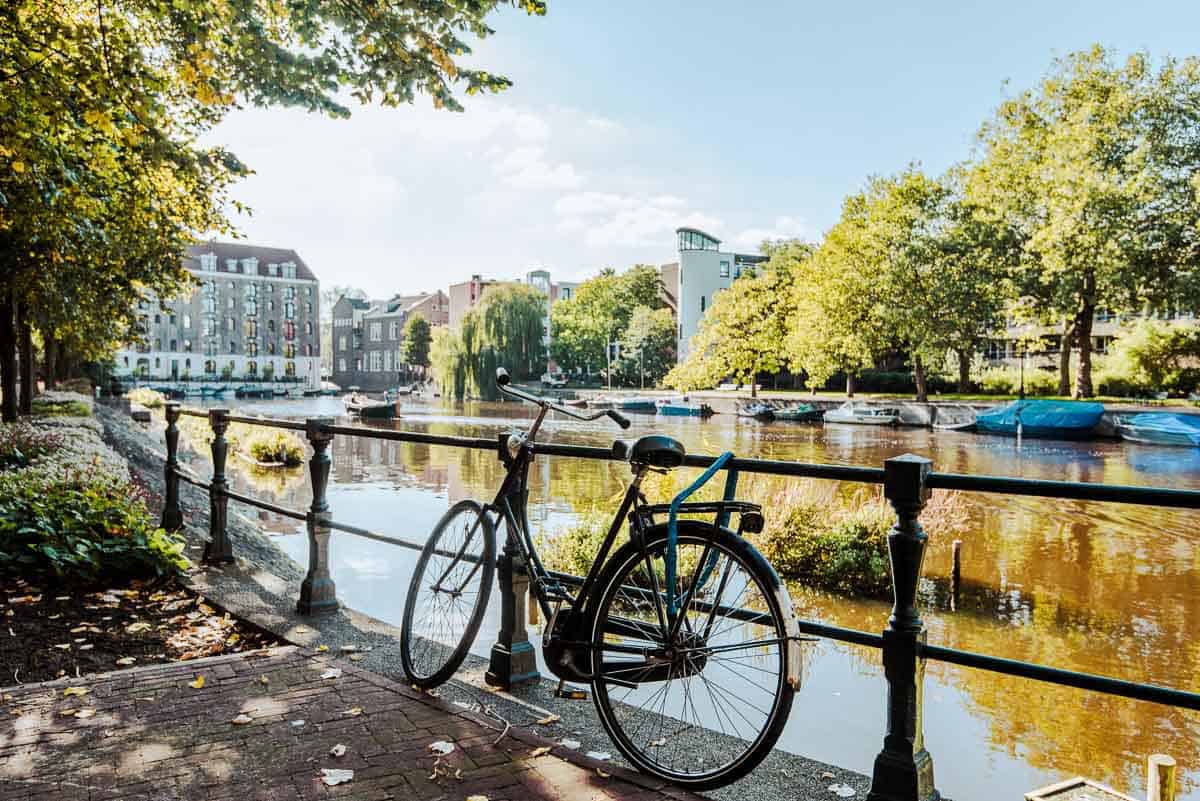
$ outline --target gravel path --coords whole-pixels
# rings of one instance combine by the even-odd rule
[[[324,644],[334,651],[345,646],[357,649],[356,663],[365,669],[403,681],[399,655],[399,630],[393,626],[345,607],[328,616],[313,618],[299,616],[294,609],[304,571],[249,520],[230,510],[228,530],[238,562],[223,568],[198,568],[187,577],[192,587],[211,601],[293,643],[313,647]],[[617,764],[623,763],[598,721],[592,701],[570,701],[554,697],[555,683],[545,679],[517,687],[510,693],[497,693],[483,684],[486,661],[471,656],[455,680],[439,689],[441,698],[461,707],[485,708],[509,724],[534,727],[548,738],[578,740],[582,751],[608,753]],[[865,798],[870,782],[868,776],[777,750],[746,779],[707,794],[720,801],[781,801],[785,799],[838,799],[829,787],[840,784],[854,789],[856,798]],[[105,429],[107,441],[130,461],[131,470],[154,496],[161,497],[164,488],[163,469],[164,452],[162,412],[155,409],[151,425],[137,424],[108,407],[97,406],[96,412]],[[181,481],[180,493],[190,554],[197,560],[208,535],[208,494]],[[560,719],[546,727],[534,723],[552,713]],[[196,472],[205,476],[210,468],[197,463]],[[799,707],[792,714],[804,714]]]

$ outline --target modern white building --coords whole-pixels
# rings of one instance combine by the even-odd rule
[[[691,337],[697,333],[701,320],[711,305],[715,295],[727,287],[747,269],[767,260],[765,256],[727,252],[720,249],[721,241],[703,231],[692,228],[678,228],[677,233],[678,268],[669,270],[667,264],[662,271],[665,281],[676,276],[676,286],[665,286],[666,291],[676,299],[677,337],[677,359],[681,361],[686,358]]]

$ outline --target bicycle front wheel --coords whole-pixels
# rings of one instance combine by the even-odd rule
[[[451,677],[464,660],[478,632],[492,587],[495,569],[495,536],[493,524],[481,505],[474,500],[463,500],[452,506],[436,525],[418,559],[408,590],[401,633],[401,664],[409,681],[423,690],[438,686]]]
[[[676,611],[670,610],[665,585],[666,526],[647,531],[642,548],[630,543],[618,550],[600,576],[590,619],[594,699],[602,724],[622,754],[640,770],[694,790],[723,786],[745,775],[767,756],[786,724],[795,690],[788,680],[799,652],[789,647],[790,603],[775,571],[750,544],[732,532],[703,521],[680,520],[675,585]]]

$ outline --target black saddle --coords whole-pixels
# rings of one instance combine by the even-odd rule
[[[621,460],[627,460],[636,465],[643,465],[666,469],[678,467],[684,462],[686,453],[683,445],[675,439],[661,435],[645,435],[631,444],[620,440],[614,442],[612,450],[614,457]]]

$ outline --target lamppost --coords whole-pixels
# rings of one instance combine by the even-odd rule
[[[1018,346],[1020,350],[1020,373],[1019,396],[1019,400],[1024,400],[1025,396],[1024,373],[1026,349],[1024,342],[1020,342]]]

